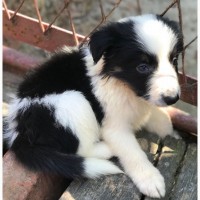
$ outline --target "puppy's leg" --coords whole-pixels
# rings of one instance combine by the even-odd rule
[[[149,119],[145,125],[145,128],[150,132],[156,133],[156,134],[162,138],[167,137],[165,136],[169,135],[177,139],[181,138],[180,137],[176,131],[173,128],[170,116],[169,115],[164,109],[160,107],[152,106],[151,114],[149,118]]]
[[[135,137],[131,131],[127,127],[121,128],[117,127],[104,127],[103,134],[104,139],[109,145],[113,151],[115,155],[119,157],[121,163],[125,171],[130,177],[137,186],[142,193],[151,197],[159,198],[165,196],[165,185],[163,176],[160,173],[152,164],[148,159],[146,155],[142,150]]]
[[[104,159],[108,159],[112,157],[113,156],[114,156],[109,146],[104,142],[99,142],[94,144],[92,149],[91,150],[90,156],[93,157]]]

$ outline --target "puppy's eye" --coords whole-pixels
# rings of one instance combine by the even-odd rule
[[[140,64],[140,65],[136,67],[136,69],[139,73],[143,74],[147,74],[151,72],[151,67],[149,65],[145,64]]]
[[[172,61],[173,66],[174,66],[177,73],[178,73],[178,58],[176,57],[174,57]]]
[[[172,62],[175,67],[179,66],[178,65],[178,58],[176,57],[174,57]]]

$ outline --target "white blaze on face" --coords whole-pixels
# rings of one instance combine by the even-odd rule
[[[169,27],[160,20],[159,20],[154,16],[156,15],[144,15],[146,16],[142,16],[136,17],[134,19],[135,24],[135,28],[138,38],[138,40],[143,44],[144,50],[152,54],[155,54],[159,58],[168,55],[172,51],[174,47],[177,42],[177,38],[175,34],[170,27]]]
[[[148,83],[149,89],[149,101],[157,105],[162,106],[166,105],[162,97],[167,97],[174,98],[178,95],[180,95],[180,88],[178,82],[177,75],[172,65],[169,60],[170,53],[171,53],[174,47],[177,42],[177,38],[175,34],[170,27],[169,27],[160,20],[157,20],[154,15],[144,15],[146,16],[133,17],[134,22],[135,24],[135,28],[139,42],[145,51],[156,56],[158,60],[158,65],[156,70],[151,77]]]
[[[159,106],[165,106],[166,104],[164,101],[163,97],[176,98],[177,95],[180,96],[180,87],[178,82],[177,75],[173,72],[175,71],[166,65],[168,64],[167,63],[162,66],[166,66],[166,68],[169,70],[165,70],[165,74],[162,73],[162,70],[158,69],[154,74],[149,81],[149,88],[150,86],[149,93],[149,101]],[[160,68],[162,68],[161,66]]]

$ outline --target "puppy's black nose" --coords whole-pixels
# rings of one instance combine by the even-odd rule
[[[167,105],[171,105],[175,103],[179,100],[179,95],[178,95],[174,97],[168,96],[164,96],[163,94],[163,100]]]

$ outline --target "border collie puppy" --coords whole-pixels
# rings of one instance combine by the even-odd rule
[[[177,58],[183,47],[182,37],[177,23],[156,15],[149,14],[136,17],[128,17],[114,23],[109,23],[98,30],[92,35],[88,44],[72,49],[64,48],[60,51],[55,53],[52,57],[28,75],[19,87],[16,97],[10,105],[9,112],[7,119],[8,127],[5,134],[4,139],[19,161],[32,170],[58,174],[71,178],[84,177],[95,178],[103,175],[119,173],[124,173],[108,159],[114,155],[118,157],[126,174],[131,178],[143,194],[153,197],[163,197],[165,193],[165,187],[164,178],[148,159],[146,155],[142,150],[135,137],[134,133],[143,127],[149,131],[157,134],[162,137],[174,134],[170,118],[160,107],[173,104],[179,99],[180,91],[177,76]]]

